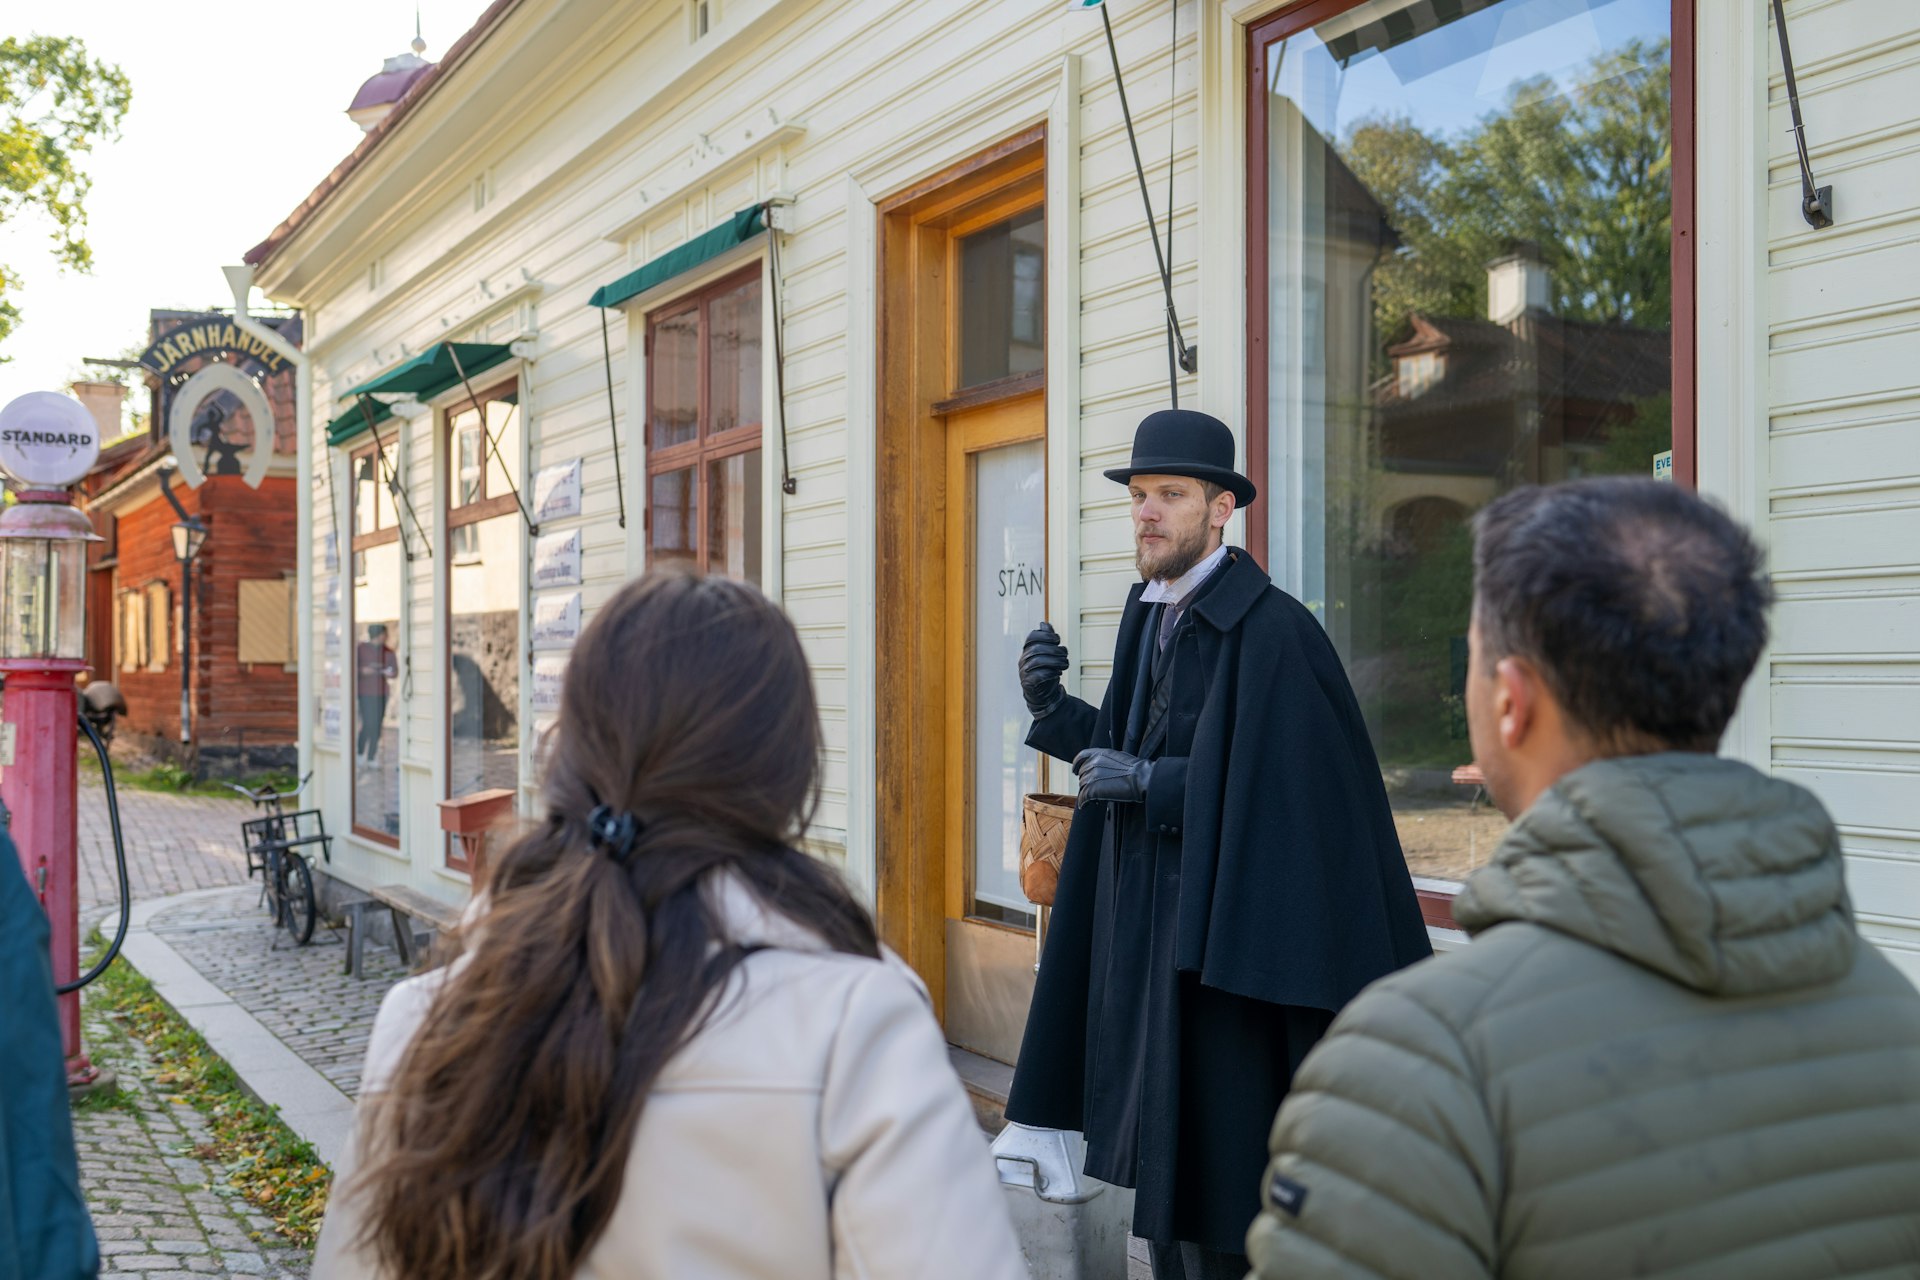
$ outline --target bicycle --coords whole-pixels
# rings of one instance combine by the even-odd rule
[[[267,809],[267,816],[242,822],[242,834],[248,874],[261,873],[263,897],[274,926],[284,928],[297,946],[310,942],[318,916],[311,869],[302,850],[317,845],[324,861],[330,863],[330,838],[325,830],[323,814],[317,809],[287,811],[284,802],[297,799],[312,777],[311,771],[290,791],[251,789],[231,782],[226,785],[250,801],[256,809]]]

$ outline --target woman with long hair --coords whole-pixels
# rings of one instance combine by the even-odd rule
[[[795,848],[818,803],[823,740],[804,653],[787,617],[750,585],[669,571],[627,585],[586,628],[571,658],[544,783],[546,819],[498,857],[450,965],[397,986],[385,1000],[370,1040],[352,1172],[344,1169],[322,1236],[315,1276],[423,1280],[858,1278],[1014,1280],[1025,1275],[989,1156],[918,981],[879,944],[872,921],[833,870]]]

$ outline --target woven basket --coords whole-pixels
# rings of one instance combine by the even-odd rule
[[[1063,855],[1077,800],[1076,796],[1039,793],[1024,796],[1019,867],[1020,882],[1023,894],[1036,905],[1049,907],[1053,904]]]

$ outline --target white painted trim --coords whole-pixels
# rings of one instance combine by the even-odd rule
[[[875,522],[877,487],[878,383],[875,346],[878,328],[879,215],[877,204],[856,177],[846,180],[846,411],[845,415],[847,488],[847,735],[846,874],[855,891],[870,909],[877,909],[877,529]]]
[[[1235,428],[1240,466],[1245,472],[1248,444],[1245,281],[1246,261],[1245,83],[1244,48],[1247,27],[1241,11],[1263,14],[1272,7],[1270,0],[1234,4],[1231,0],[1204,0],[1199,7],[1199,194],[1198,330],[1205,343],[1199,371],[1199,402]],[[1245,545],[1245,515],[1237,511],[1226,532],[1228,542]],[[1271,477],[1258,477],[1262,500],[1272,501]]]
[[[1058,65],[1059,86],[1047,116],[1046,163],[1046,225],[1048,262],[1046,330],[1048,343],[1046,409],[1048,499],[1047,606],[1049,617],[1070,652],[1078,652],[1080,608],[1083,591],[1080,569],[1082,460],[1080,409],[1081,257],[1080,127],[1081,68],[1079,55],[1067,53]],[[1081,664],[1073,664],[1065,680],[1070,693],[1080,693]]]
[[[1701,4],[1696,17],[1696,220],[1697,448],[1699,488],[1765,539],[1768,532],[1768,452],[1769,396],[1767,362],[1767,25],[1758,6]],[[1723,753],[1765,769],[1771,758],[1770,656],[1764,653],[1723,744]]]

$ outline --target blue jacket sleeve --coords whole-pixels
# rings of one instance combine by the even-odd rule
[[[1185,757],[1162,757],[1154,761],[1148,783],[1145,801],[1145,821],[1149,830],[1161,834],[1180,834],[1183,823],[1189,759]]]

